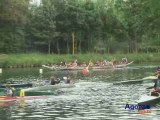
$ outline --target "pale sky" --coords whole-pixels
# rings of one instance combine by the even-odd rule
[[[30,3],[33,4],[40,5],[40,1],[42,0],[30,0]]]

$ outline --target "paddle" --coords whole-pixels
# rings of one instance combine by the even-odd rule
[[[149,87],[145,89],[151,89],[155,87],[153,86]]]

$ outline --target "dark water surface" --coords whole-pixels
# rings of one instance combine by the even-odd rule
[[[2,74],[0,74],[0,78],[1,82],[5,81],[16,80],[31,81],[35,81],[34,83],[40,82],[47,79],[51,76],[55,76],[61,78],[69,74],[74,81],[76,86],[72,88],[64,88],[53,91],[58,94],[50,96],[46,96],[46,99],[26,100],[22,102],[17,101],[12,103],[0,103],[0,120],[61,120],[159,120],[160,116],[160,110],[158,105],[152,109],[151,113],[143,115],[139,114],[137,110],[132,111],[125,109],[126,104],[135,104],[139,97],[144,94],[149,94],[149,90],[146,90],[146,88],[152,86],[154,83],[133,84],[119,85],[113,85],[113,83],[122,81],[127,80],[137,80],[154,74],[156,66],[155,65],[151,66],[143,65],[145,66],[137,66],[135,65],[130,67],[122,69],[118,69],[112,70],[114,69],[104,70],[92,70],[88,76],[82,76],[80,71],[52,71],[44,69],[43,74],[39,74],[39,68],[23,69],[4,69]]]

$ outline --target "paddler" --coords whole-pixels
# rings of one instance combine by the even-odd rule
[[[157,77],[157,79],[155,81],[154,87],[154,91],[152,92],[151,93],[152,96],[159,96],[160,92],[160,67],[157,67],[156,73]]]
[[[63,77],[64,81],[65,79],[65,84],[70,84],[71,83],[71,79],[69,75],[68,77]]]
[[[157,81],[156,79],[154,87],[155,89],[160,91],[160,67],[157,67],[156,73],[157,77]]]
[[[55,77],[51,76],[53,77],[50,77],[51,85],[54,85],[60,83],[60,80],[56,80]]]
[[[7,89],[6,96],[8,97],[12,97],[13,96],[13,92],[11,87],[10,84],[6,84],[6,91]]]

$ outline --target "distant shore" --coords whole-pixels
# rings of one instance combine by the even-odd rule
[[[129,62],[132,61],[137,64],[146,63],[159,63],[160,61],[159,53],[148,53],[130,54],[96,54],[92,53],[84,54],[74,54],[76,55],[68,54],[59,55],[55,54],[49,54],[32,53],[30,54],[0,54],[0,68],[17,68],[34,67],[39,67],[43,65],[43,64],[47,65],[46,64],[50,65],[53,64],[59,64],[61,61],[72,62],[76,59],[78,60],[78,63],[82,63],[84,62],[88,63],[91,59],[92,62],[96,62],[98,60],[105,60],[110,61],[110,60],[115,58],[117,61],[121,61],[122,58],[127,57]]]

